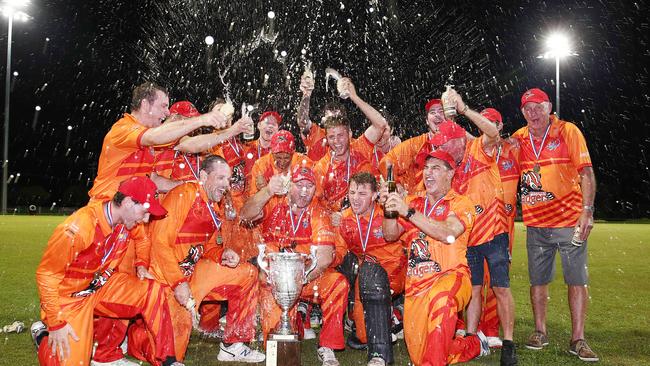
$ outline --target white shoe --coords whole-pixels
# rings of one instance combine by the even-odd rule
[[[25,326],[23,322],[19,321],[14,321],[12,324],[2,327],[2,332],[7,333],[13,333],[11,332],[19,333],[23,331]]]
[[[480,353],[478,357],[486,356],[490,354],[490,350],[487,338],[482,331],[478,331],[476,334],[480,341],[480,349],[481,347]]]
[[[501,348],[502,346],[502,340],[498,337],[488,336],[487,339],[488,343],[490,348]]]
[[[39,344],[37,343],[37,339],[43,332],[47,331],[47,327],[45,325],[42,321],[36,321],[31,325],[30,329],[31,335],[33,342],[38,349]]]
[[[455,335],[458,337],[465,337],[466,335],[466,330],[464,329],[458,329],[455,331]]]
[[[99,362],[92,360],[90,364],[92,366],[140,366],[140,364],[129,360],[125,358],[123,358],[118,360],[104,363],[105,362]]]
[[[126,354],[128,350],[128,337],[125,337],[125,338],[121,344],[120,343],[120,348],[123,354]]]
[[[222,342],[220,345],[220,351],[217,356],[218,361],[232,361],[250,363],[256,363],[261,362],[265,360],[265,355],[258,351],[252,349],[244,343],[239,342],[233,344],[228,347],[224,346]]]
[[[304,329],[303,339],[305,340],[314,339],[316,338],[316,334],[314,330],[310,328],[306,328],[308,329]]]
[[[367,366],[385,366],[386,364],[385,360],[383,358],[379,357],[373,357],[368,361]]]
[[[324,347],[320,347],[317,351],[319,361],[322,361],[322,366],[340,366],[340,364],[336,358],[332,349],[330,348]]]

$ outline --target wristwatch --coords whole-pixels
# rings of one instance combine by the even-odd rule
[[[592,205],[583,205],[583,210],[587,210],[592,212],[593,213],[595,209],[596,208]]]
[[[406,215],[405,214],[406,219],[410,219],[415,213],[416,211],[413,207],[409,208]]]

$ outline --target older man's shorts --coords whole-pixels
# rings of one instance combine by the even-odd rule
[[[532,286],[546,285],[553,280],[555,273],[555,255],[558,250],[561,258],[564,280],[567,285],[576,286],[582,286],[588,284],[587,259],[587,241],[581,246],[576,246],[571,244],[574,228],[549,228],[527,227],[527,241],[528,267],[530,282]]]

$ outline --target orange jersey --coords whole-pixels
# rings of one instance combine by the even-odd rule
[[[495,156],[490,156],[485,153],[482,137],[478,137],[467,142],[464,158],[457,169],[452,184],[456,191],[467,196],[474,205],[476,213],[476,219],[469,237],[468,246],[474,246],[483,244],[493,239],[496,235],[507,232],[505,206],[500,175]]]
[[[519,160],[521,172],[521,198],[523,219],[526,226],[539,227],[571,227],[575,225],[582,212],[582,195],[579,172],[584,168],[592,165],[586,142],[581,132],[574,124],[557,119],[553,114],[547,136],[542,146],[542,140],[533,140],[534,148],[531,144],[528,127],[524,127],[518,130],[512,137],[519,139],[520,147]],[[539,158],[536,157],[534,149],[540,152]]]
[[[520,175],[518,159],[519,149],[507,142],[502,140],[501,143],[501,149],[498,155],[497,162],[501,181],[503,189],[503,194],[505,206],[505,212],[508,217],[514,218],[516,214],[517,198],[517,189]]]
[[[120,183],[127,178],[134,176],[145,176],[152,172],[155,159],[153,149],[141,145],[141,138],[148,128],[138,122],[131,114],[125,113],[123,117],[115,123],[105,137],[99,159],[97,175],[92,188],[88,193],[91,199],[100,200],[111,199],[117,190]]]
[[[422,181],[423,164],[426,156],[433,148],[428,142],[431,137],[429,133],[425,133],[402,142],[389,151],[381,160],[379,165],[379,169],[382,175],[386,176],[387,171],[386,167],[389,160],[392,164],[395,181],[400,184],[411,194],[418,192],[418,186]]]
[[[157,152],[153,169],[160,176],[173,180],[187,181],[196,179],[192,172],[193,168],[197,173],[200,169],[200,164],[201,162],[200,155],[196,154],[186,154],[172,148],[166,148]]]
[[[368,231],[370,215],[364,216],[357,218],[351,208],[345,209],[342,213],[342,218],[338,230],[340,237],[346,244],[348,249],[358,257],[377,263],[382,264],[386,262],[397,261],[406,263],[406,259],[403,247],[401,241],[389,243],[385,241],[382,230],[383,216],[383,209],[376,203],[370,227],[370,231]]]
[[[275,165],[275,161],[272,154],[267,154],[258,160],[253,167],[250,176],[251,181],[249,185],[249,192],[248,197],[252,196],[259,191],[256,180],[259,176],[263,177],[267,184],[273,176],[280,173]],[[297,166],[306,166],[310,167],[314,164],[307,156],[301,153],[294,152],[287,172],[292,172],[293,167]]]
[[[374,144],[368,140],[366,136],[362,136],[350,142],[349,153],[349,158],[344,161],[334,160],[330,150],[318,161],[314,167],[314,172],[319,182],[316,195],[321,204],[331,210],[335,211],[339,211],[341,207],[341,201],[346,197],[349,185],[349,178],[358,172],[366,171],[376,175],[371,162]]]
[[[129,231],[122,223],[111,228],[105,212],[111,208],[102,202],[98,201],[81,208],[56,227],[49,240],[41,261],[36,271],[37,286],[39,291],[43,320],[47,323],[50,330],[56,330],[65,325],[66,319],[59,317],[62,312],[60,298],[77,298],[81,300],[99,290],[117,269],[127,250],[132,232],[139,232],[139,236],[144,236],[142,224]]]
[[[210,207],[216,215],[217,205],[209,202],[206,194],[197,182],[187,182],[176,187],[167,193],[162,203],[169,213],[165,218],[152,223],[151,228],[152,250],[150,272],[160,281],[174,287],[180,283],[188,281],[194,270],[196,264],[200,258],[207,257],[219,263],[221,254],[221,247],[216,245],[220,240],[217,226],[210,212]],[[220,224],[220,219],[216,222]]]
[[[465,231],[450,244],[439,241],[428,236],[408,221],[400,218],[400,222],[406,230],[402,237],[407,245],[408,253],[408,262],[406,288],[408,293],[417,293],[421,285],[426,287],[434,279],[450,271],[461,270],[469,275],[469,269],[467,265],[466,253],[469,236],[474,224],[475,218],[473,203],[467,197],[450,190],[437,204],[428,201],[425,197],[417,196],[408,196],[407,201],[411,207],[425,214],[425,203],[430,214],[430,218],[437,221],[444,221],[451,215],[455,215],[465,227]]]
[[[316,162],[322,158],[328,152],[329,148],[327,141],[325,129],[322,128],[313,122],[310,128],[309,133],[306,137],[302,137],[306,150],[306,154],[311,160]]]
[[[329,216],[321,209],[319,205],[313,202],[300,213],[294,215],[289,209],[288,198],[284,196],[275,196],[264,206],[261,227],[262,236],[267,246],[267,252],[291,251],[309,254],[311,245],[325,245],[335,247],[336,243],[335,230],[331,225]],[[334,267],[338,260],[334,260],[330,267]]]
[[[231,186],[230,191],[234,201],[243,202],[247,196],[249,177],[254,163],[262,156],[268,155],[269,149],[262,149],[256,140],[254,143],[242,143],[235,138],[231,138],[217,147],[213,148],[212,153],[223,157],[228,163],[232,170]],[[259,149],[259,158],[258,155],[258,147]]]

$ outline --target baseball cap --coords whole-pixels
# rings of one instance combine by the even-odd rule
[[[429,141],[432,145],[437,146],[441,146],[448,141],[466,136],[466,131],[460,126],[454,122],[450,120],[446,120],[437,126],[439,130]]]
[[[263,113],[262,113],[259,119],[259,122],[263,121],[265,118],[270,117],[268,116],[274,117],[278,125],[281,124],[282,120],[282,118],[279,113],[278,113],[274,111],[267,111]]]
[[[144,205],[148,205],[148,212],[155,216],[162,216],[166,215],[167,211],[159,202],[157,198],[157,186],[152,180],[147,177],[132,177],[122,181],[118,189],[121,193]]]
[[[481,111],[480,114],[485,117],[492,122],[497,123],[495,122],[503,123],[502,117],[500,113],[500,112],[493,108],[486,108]]]
[[[310,167],[304,166],[295,166],[292,172],[291,180],[295,183],[303,180],[307,180],[316,185],[316,180],[315,175],[313,171]]]
[[[284,130],[280,130],[273,135],[271,139],[271,152],[276,153],[283,152],[291,154],[295,152],[295,139],[291,132]]]
[[[184,117],[194,117],[202,115],[191,102],[187,101],[180,101],[175,103],[169,108],[170,114],[176,114],[180,115]]]
[[[538,88],[533,88],[528,90],[522,95],[520,108],[523,108],[524,105],[529,102],[536,103],[549,102],[548,96],[545,92]]]
[[[427,159],[430,158],[436,158],[444,161],[449,164],[449,165],[453,170],[457,165],[457,164],[452,156],[447,152],[440,149],[438,149],[433,151],[428,154]]]
[[[441,99],[432,99],[428,101],[425,106],[425,111],[428,112],[430,108],[434,105],[442,105],[442,103]]]

